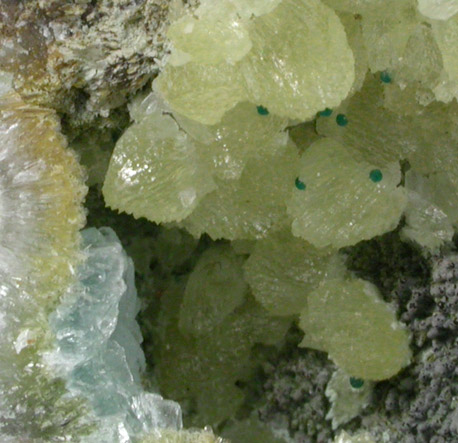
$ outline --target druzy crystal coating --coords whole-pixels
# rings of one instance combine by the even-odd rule
[[[404,247],[431,261],[452,249],[458,218],[458,8],[453,0],[230,0],[82,1],[70,5],[34,0],[0,4],[0,333],[0,441],[35,441],[223,443],[216,433],[237,443],[297,441],[373,442],[457,441],[455,389],[456,337],[454,260],[445,260],[441,286],[424,280],[413,290],[410,283],[424,272],[421,265],[410,276]],[[378,265],[390,253],[403,272]],[[91,227],[83,231],[86,214]],[[386,246],[394,236],[397,247]]]

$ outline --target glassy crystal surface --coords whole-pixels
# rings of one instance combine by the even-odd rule
[[[10,281],[15,280],[19,282],[21,287],[38,298],[43,298],[45,304],[57,299],[61,291],[72,277],[73,269],[79,259],[78,255],[79,230],[83,225],[85,217],[81,205],[87,188],[83,185],[83,172],[76,160],[74,153],[66,149],[66,141],[60,131],[58,118],[53,111],[26,104],[17,94],[10,93],[0,97],[0,203],[1,207],[0,224],[0,269],[9,276]]]
[[[209,172],[199,155],[194,144],[187,135],[180,131],[175,121],[168,115],[164,115],[161,110],[156,110],[131,127],[118,142],[110,162],[103,190],[107,205],[115,209],[120,209],[137,217],[145,217],[152,221],[161,222],[180,221],[191,213],[203,196],[214,189],[215,185]]]
[[[411,352],[409,348],[408,334],[396,320],[395,314],[388,304],[383,302],[376,287],[369,282],[358,279],[351,280],[329,279],[309,295],[307,308],[302,312],[300,325],[306,334],[300,346],[310,347],[328,352],[330,358],[342,369],[351,376],[369,380],[379,380],[391,377],[410,362]]]
[[[335,106],[346,97],[354,80],[354,60],[342,26],[335,13],[320,2],[315,0],[306,2],[294,0],[284,0],[270,13],[257,18],[253,22],[249,32],[253,42],[253,49],[240,64],[247,87],[250,101],[263,104],[275,114],[301,120],[311,119],[321,109]],[[304,46],[310,49],[304,51]]]
[[[398,187],[401,177],[399,165],[394,162],[380,169],[373,164],[357,160],[351,151],[333,139],[325,138],[314,143],[305,151],[300,160],[296,185],[288,202],[288,213],[293,217],[292,228],[293,234],[302,238],[319,248],[331,246],[337,248],[354,244],[360,241],[393,230],[397,225],[407,202],[404,188]]]
[[[249,159],[238,181],[233,180],[217,181],[218,188],[204,197],[193,213],[181,223],[192,235],[199,236],[206,232],[213,239],[223,238],[232,240],[237,239],[249,239],[264,238],[268,233],[284,228],[287,222],[285,202],[289,196],[291,185],[294,181],[296,165],[298,157],[297,150],[292,144],[288,144],[285,148],[274,153],[257,158]]]
[[[301,441],[441,443],[457,440],[456,262],[453,254],[458,216],[458,8],[451,0],[188,0],[67,2],[33,0],[0,2],[0,353],[0,441],[168,442],[236,442]],[[87,211],[89,226],[115,228],[89,229],[81,232]]]
[[[97,431],[86,438],[88,442],[97,440],[102,442],[129,441],[129,437],[156,428],[180,429],[181,425],[181,411],[178,404],[163,399],[159,395],[143,391],[140,382],[140,375],[145,365],[144,356],[140,344],[142,337],[135,318],[139,309],[139,301],[136,295],[133,262],[125,253],[114,232],[110,228],[92,229],[83,230],[83,247],[87,258],[78,270],[79,281],[68,289],[56,311],[50,316],[50,327],[56,338],[56,349],[46,354],[46,361],[50,368],[66,380],[66,386],[71,396],[85,398],[91,406],[93,419],[97,424]],[[127,440],[122,440],[125,432]]]
[[[223,245],[208,249],[200,258],[188,279],[180,310],[179,328],[186,335],[190,334],[197,336],[208,333],[219,324],[238,306],[243,303],[247,290],[247,285],[244,280],[242,269],[243,259],[237,256],[230,246]]]
[[[308,243],[292,236],[289,232],[281,231],[257,242],[252,253],[244,265],[245,277],[250,286],[257,301],[275,315],[292,315],[302,311],[307,305],[307,295],[320,284],[320,282],[331,275],[337,276],[345,272],[344,267],[337,256],[328,251],[317,249]]]

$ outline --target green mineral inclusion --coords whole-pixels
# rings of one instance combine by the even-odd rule
[[[362,388],[364,384],[364,380],[360,379],[361,378],[350,377],[349,381],[352,388],[358,389]]]
[[[319,115],[323,117],[327,117],[331,116],[332,112],[333,112],[332,109],[328,108],[323,109],[325,110],[319,112]]]
[[[269,115],[269,112],[267,108],[261,105],[260,105],[258,106],[257,107],[257,111],[259,115],[264,116]]]
[[[388,84],[392,82],[392,81],[391,77],[387,71],[384,71],[380,73],[380,79],[383,83]]]
[[[374,169],[370,171],[369,176],[371,180],[375,183],[376,183],[380,182],[383,178],[383,176],[382,172],[378,169]]]
[[[338,114],[336,118],[336,122],[339,126],[343,127],[347,125],[348,124],[348,120],[346,116],[343,114]]]
[[[306,188],[306,184],[297,177],[295,180],[295,185],[298,190],[304,191]]]

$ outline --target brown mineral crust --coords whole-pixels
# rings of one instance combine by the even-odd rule
[[[1,0],[0,5],[0,39],[2,46],[0,53],[0,69],[14,73],[14,87],[25,100],[38,104],[51,107],[75,120],[88,122],[98,115],[107,116],[111,110],[124,104],[129,95],[133,94],[157,74],[167,53],[165,34],[168,24],[168,17],[171,7],[178,3],[167,0],[50,0]],[[179,0],[178,4],[186,6],[186,0]]]

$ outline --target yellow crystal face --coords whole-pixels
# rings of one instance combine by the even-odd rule
[[[301,316],[300,325],[306,334],[300,346],[315,348],[328,352],[330,358],[349,375],[367,380],[382,380],[393,376],[409,363],[411,354],[409,347],[408,335],[397,320],[394,312],[389,305],[383,302],[376,287],[367,281],[357,279],[351,280],[331,279],[326,281],[308,296],[308,306]]]
[[[255,343],[276,344],[282,340],[290,324],[290,320],[272,317],[250,298],[234,310],[208,332],[198,337],[182,334],[178,327],[180,306],[182,302],[182,289],[178,286],[168,290],[161,298],[161,315],[158,321],[158,342],[155,347],[155,353],[158,363],[155,369],[160,389],[163,394],[179,402],[186,409],[190,402],[198,407],[194,412],[190,411],[186,424],[196,426],[215,425],[234,414],[244,401],[244,392],[235,385],[237,380],[245,380],[252,375],[254,364],[250,359],[251,349]]]
[[[355,78],[349,95],[353,95],[353,93],[360,90],[363,85],[368,69],[368,52],[363,40],[362,31],[361,17],[356,14],[341,12],[339,14],[339,18],[343,25],[347,36],[348,42],[354,57],[354,62]]]
[[[243,279],[243,273],[242,269],[243,259],[235,254],[230,245],[219,245],[211,248],[204,252],[190,275],[187,282],[180,311],[179,325],[181,332],[185,335],[191,334],[197,336],[210,332],[216,326],[239,305],[243,303],[247,290],[247,285]]]
[[[312,118],[318,110],[338,105],[348,93],[354,80],[354,61],[352,53],[348,45],[344,29],[335,13],[317,0],[304,2],[299,0],[284,0],[272,13],[264,15],[254,20],[250,30],[253,42],[253,49],[241,63],[250,101],[263,104],[275,114],[295,119],[306,120]]]
[[[210,65],[225,62],[233,64],[245,56],[250,49],[252,45],[245,22],[238,14],[233,4],[228,0],[221,0],[216,3],[214,2],[203,1],[194,13],[195,17],[188,15],[171,24],[167,35],[175,47],[170,60],[170,64],[183,64],[189,61]]]
[[[203,2],[201,17],[197,8],[197,18],[183,17],[171,30],[171,38],[176,47],[169,64],[156,81],[156,87],[174,111],[205,124],[216,124],[227,110],[231,109],[237,102],[249,99],[254,104],[264,106],[279,116],[304,120],[312,118],[316,112],[328,106],[336,106],[348,94],[354,80],[354,60],[342,25],[334,12],[319,1],[285,0],[279,2],[268,2],[264,5],[257,1],[246,3],[225,1],[221,12],[209,2]],[[214,36],[209,45],[209,34]]]
[[[67,149],[66,141],[61,133],[58,119],[53,111],[26,104],[15,94],[7,94],[0,99],[0,144],[2,153],[0,159],[2,175],[0,183],[1,191],[0,203],[2,208],[0,244],[3,271],[13,279],[18,281],[22,289],[44,300],[51,307],[74,275],[74,269],[81,257],[79,251],[79,232],[85,221],[85,217],[82,204],[86,191],[83,181],[83,172],[77,161],[73,152]]]
[[[457,61],[458,57],[458,13],[448,20],[444,21],[435,21],[433,24],[433,32],[442,55],[444,70],[441,80],[442,84],[435,89],[437,99],[448,102],[454,98],[458,99],[458,65]]]
[[[181,220],[191,213],[203,196],[214,189],[215,185],[210,174],[198,154],[195,146],[186,134],[180,131],[175,121],[169,116],[163,114],[160,110],[156,110],[128,129],[119,140],[111,158],[103,189],[105,200],[108,206],[124,211],[137,217],[145,217],[157,223]]]
[[[353,155],[380,167],[398,160],[405,158],[418,148],[429,146],[424,141],[421,126],[417,120],[409,116],[402,116],[391,111],[383,106],[384,88],[381,81],[377,77],[368,75],[362,90],[343,102],[341,106],[333,111],[331,116],[319,116],[317,120],[317,130],[319,134],[334,138],[352,149]],[[338,120],[338,116],[344,116],[344,122]],[[383,126],[383,131],[379,130]]]
[[[401,177],[399,165],[395,163],[380,169],[368,163],[356,160],[350,151],[333,139],[322,139],[312,144],[300,158],[297,183],[302,183],[302,187],[295,186],[288,204],[288,212],[293,219],[292,226],[293,234],[302,238],[319,248],[331,246],[335,248],[352,245],[358,242],[392,230],[396,227],[406,205],[407,201],[404,188],[398,187]]]
[[[140,443],[229,443],[228,441],[216,436],[210,431],[204,430],[200,431],[186,430],[182,430],[178,431],[170,429],[157,429],[150,435],[146,436],[141,439]]]
[[[285,203],[290,193],[291,183],[294,183],[295,172],[298,156],[296,147],[290,144],[279,152],[254,159],[248,161],[239,180],[218,181],[218,188],[204,197],[193,213],[180,224],[192,234],[198,237],[204,233],[215,239],[225,238],[230,240],[239,239],[251,239],[264,238],[268,233],[287,227],[286,207]]]
[[[363,19],[362,23],[363,31],[363,36],[366,47],[369,49],[368,54],[369,67],[372,72],[382,71],[396,67],[405,50],[410,35],[415,29],[417,24],[415,4],[410,0],[387,0],[383,2],[378,2],[378,7],[368,11],[363,11]]]
[[[418,0],[418,8],[421,14],[429,18],[433,19],[442,20],[446,20],[450,18],[454,15],[458,13],[458,3],[454,0]]]
[[[245,443],[284,443],[284,438],[276,437],[270,427],[253,416],[242,421],[239,420],[230,424],[225,426],[223,436],[229,439],[230,442]]]
[[[257,242],[252,253],[244,265],[245,277],[250,286],[257,301],[266,309],[276,315],[293,315],[302,311],[307,305],[307,295],[318,286],[321,281],[331,275],[336,277],[344,273],[344,267],[337,256],[325,250],[319,250],[308,243],[292,236],[289,232],[281,231]]]
[[[259,16],[270,12],[280,4],[282,0],[230,0],[232,4],[236,5],[237,12],[241,17],[246,18],[250,18],[253,16]],[[211,2],[213,0],[207,0]]]
[[[246,99],[246,94],[242,77],[237,65],[233,65],[223,62],[212,65],[204,65],[190,62],[182,66],[167,65],[154,83],[154,87],[165,99],[174,111],[204,124],[212,125],[218,123],[226,111],[234,107],[237,103]]]
[[[432,90],[437,83],[443,67],[442,55],[429,25],[422,23],[416,25],[408,39],[402,55],[401,60],[396,66],[395,77],[396,82],[400,84],[406,84],[414,82],[418,82],[423,87],[428,87]]]
[[[181,128],[197,142],[199,151],[202,157],[207,160],[209,166],[220,179],[238,179],[248,159],[271,154],[278,150],[284,149],[288,137],[284,130],[288,123],[287,119],[278,117],[265,111],[249,102],[243,102],[238,104],[232,109],[226,112],[218,124],[209,126],[188,119],[177,114],[175,117]]]
[[[402,230],[403,236],[416,242],[420,245],[432,251],[438,252],[440,247],[446,242],[450,242],[454,234],[453,223],[456,222],[456,209],[452,210],[450,202],[457,202],[457,194],[456,189],[451,183],[443,180],[438,184],[438,179],[445,178],[445,173],[441,174],[433,174],[428,177],[419,174],[412,171],[408,171],[405,180],[405,185],[408,192],[408,203],[405,213],[406,226]],[[443,195],[443,189],[448,189],[446,199]]]

